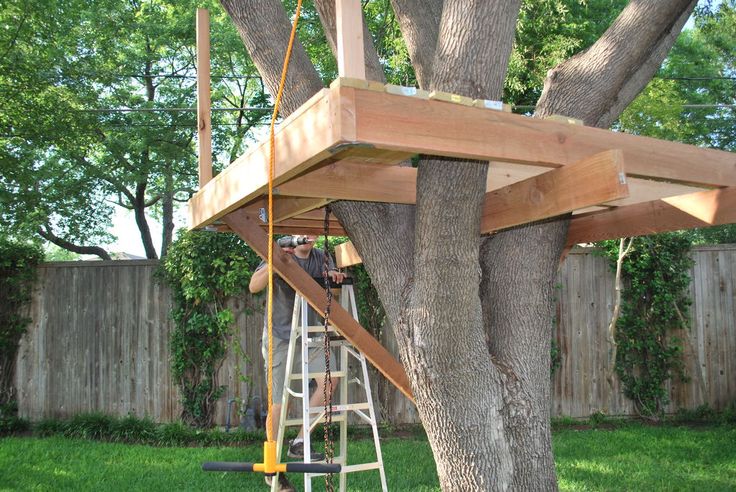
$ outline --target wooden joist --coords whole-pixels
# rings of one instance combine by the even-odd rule
[[[677,230],[699,228],[732,223],[736,223],[736,186],[722,189],[699,192],[621,207],[608,211],[573,217],[568,234],[567,244],[571,245],[608,239],[645,235]]]
[[[578,209],[629,196],[624,169],[622,153],[618,149],[600,153],[576,163],[524,180],[486,194],[481,221],[481,233],[486,233],[563,214]]]
[[[408,398],[413,399],[408,379],[402,365],[342,307],[333,303],[330,313],[330,318],[334,327],[355,347],[393,384]],[[275,247],[273,262],[275,272],[304,297],[319,314],[324,316],[325,300],[324,301],[325,289],[318,284],[287,254],[281,252],[280,248]],[[225,216],[223,220],[230,228],[246,241],[248,245],[262,257],[267,257],[268,237],[244,210],[237,210]]]

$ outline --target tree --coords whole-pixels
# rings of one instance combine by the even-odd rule
[[[567,218],[522,226],[481,239],[479,232],[480,210],[485,191],[487,163],[423,156],[418,165],[416,206],[338,201],[332,208],[356,246],[378,290],[397,339],[400,352],[436,462],[443,490],[473,490],[480,489],[555,490],[556,484],[549,423],[550,369],[550,321],[553,315],[553,281],[567,232]],[[631,0],[597,42],[550,70],[534,112],[537,118],[557,113],[581,119],[588,125],[608,128],[653,76],[694,7],[694,0]],[[420,87],[488,99],[501,99],[520,6],[520,1],[453,2],[405,0],[391,1]],[[269,90],[274,93],[289,33],[288,15],[278,0],[220,0],[234,22]],[[283,105],[290,113],[323,85],[303,46],[295,46]],[[314,0],[328,40],[334,47],[334,1]],[[385,79],[375,48],[366,42],[368,78]]]
[[[162,221],[161,254],[165,254],[172,238],[175,204],[186,201],[192,195],[196,176],[194,141],[196,126],[194,112],[169,109],[194,107],[195,90],[194,9],[196,2],[173,2],[165,0],[117,2],[108,0],[59,2],[52,7],[43,0],[24,2],[12,0],[0,15],[0,49],[6,51],[0,61],[0,90],[7,107],[0,116],[0,145],[2,229],[18,237],[39,236],[74,253],[92,253],[110,259],[102,246],[113,238],[107,232],[115,205],[132,210],[147,257],[158,257],[146,214]],[[242,49],[234,49],[239,40],[223,13],[211,22],[220,51],[213,56],[214,96],[233,107],[266,104],[263,87]],[[268,112],[216,112],[215,154],[228,155],[236,154],[247,134]]]

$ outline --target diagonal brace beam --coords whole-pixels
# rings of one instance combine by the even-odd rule
[[[334,327],[354,346],[363,353],[370,362],[393,384],[405,395],[413,401],[412,393],[408,379],[402,365],[368,332],[345,310],[339,304],[331,307],[330,318]],[[319,314],[324,316],[324,289],[307,274],[289,255],[281,252],[280,248],[275,247],[273,258],[274,271],[280,275],[289,285],[302,295]],[[240,209],[226,215],[223,220],[230,228],[247,242],[263,259],[268,256],[268,235],[264,233],[256,222],[249,217],[246,211]]]
[[[481,219],[481,233],[486,233],[567,213],[575,210],[627,197],[629,192],[624,171],[622,151],[618,150],[611,150],[596,154],[577,162],[487,193]]]
[[[568,234],[567,245],[624,237],[638,236],[685,229],[689,229],[736,223],[736,186],[719,189],[693,193],[625,206],[609,211],[572,217]]]

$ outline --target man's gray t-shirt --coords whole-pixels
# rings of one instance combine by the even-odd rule
[[[290,337],[295,295],[295,291],[282,279],[278,275],[274,275],[273,314],[273,336],[287,341]],[[319,278],[323,277],[324,251],[312,248],[308,257],[303,259],[293,254],[292,257],[310,276]],[[321,323],[321,319],[310,305],[308,317],[310,325]],[[333,259],[328,256],[328,269],[335,269]],[[265,306],[264,324],[267,328],[267,306]],[[261,262],[256,271],[267,266],[266,262]]]

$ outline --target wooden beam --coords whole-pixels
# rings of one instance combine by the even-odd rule
[[[338,245],[335,248],[336,264],[338,268],[343,268],[362,263],[362,259],[359,255],[352,242],[348,241]]]
[[[502,229],[563,214],[578,209],[629,196],[624,169],[622,153],[616,149],[597,154],[581,161],[525,180],[491,192],[487,193],[481,219],[481,232],[485,233]]]
[[[409,167],[388,166],[380,164],[369,164],[346,159],[338,162],[326,165],[281,185],[277,189],[278,194],[284,196],[292,196],[351,200],[413,204],[416,200],[416,169]]]
[[[304,105],[282,122],[275,136],[276,164],[274,185],[277,186],[333,154],[331,148],[340,143],[339,132],[333,126],[333,111],[337,111],[329,90],[325,89],[318,93]],[[268,175],[269,141],[266,139],[234,162],[191,198],[189,205],[189,228],[198,228],[209,224],[228,213],[267,193]]]
[[[197,101],[198,143],[199,183],[200,189],[212,179],[213,172],[212,165],[210,91],[210,38],[209,31],[210,27],[208,9],[198,8],[196,12],[197,78]]]
[[[332,304],[330,316],[333,326],[354,346],[363,353],[372,364],[407,397],[413,400],[409,382],[402,365],[340,305]],[[274,248],[273,263],[275,272],[306,299],[309,303],[320,315],[324,316],[324,289],[311,278],[289,255],[281,252],[280,248]],[[224,217],[223,221],[235,232],[244,239],[251,248],[262,257],[267,257],[268,237],[244,210],[237,210]]]
[[[558,167],[568,165],[606,150],[621,149],[625,157],[628,176],[676,182],[706,187],[736,186],[736,154],[594,128],[532,118],[503,112],[366,90],[354,89],[355,140],[383,149],[435,155],[530,164],[549,167]]]
[[[736,186],[723,189],[704,191],[621,207],[610,211],[573,217],[570,224],[567,243],[569,245],[623,237],[637,236],[677,230],[699,228],[725,224],[736,223]]]
[[[362,11],[360,0],[335,0],[336,12],[337,56],[339,77],[366,79],[364,52]]]
[[[274,203],[273,209],[274,219],[274,223],[278,223],[309,211],[323,207],[332,200],[321,198],[287,197],[279,197]]]

